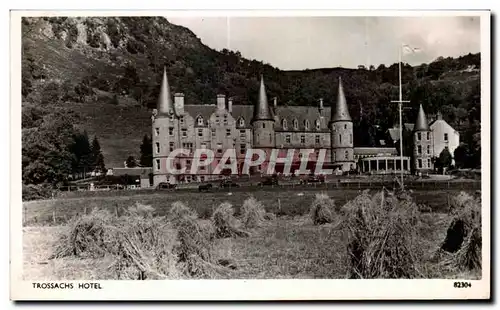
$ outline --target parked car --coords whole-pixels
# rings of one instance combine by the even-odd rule
[[[157,189],[176,189],[177,185],[178,184],[174,184],[167,182],[162,182],[158,184]]]
[[[241,186],[232,180],[228,179],[221,181],[220,186],[222,188],[230,188],[239,187]]]
[[[258,186],[267,186],[278,185],[278,178],[275,176],[271,176],[273,177],[267,177],[262,181],[258,183]]]
[[[325,181],[325,176],[323,175],[309,175],[307,178],[300,180],[300,184],[321,183],[324,183]]]
[[[214,186],[210,183],[206,183],[208,184],[203,184],[199,185],[198,190],[201,192],[206,191],[210,191],[213,187]]]

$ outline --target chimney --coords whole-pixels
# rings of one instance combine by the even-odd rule
[[[442,120],[443,118],[442,119],[442,114],[439,110],[437,113],[437,120]]]
[[[322,112],[324,108],[323,102],[323,98],[320,98],[319,101],[319,111]]]
[[[273,105],[276,110],[277,107],[277,97],[274,97],[273,100]]]
[[[174,107],[177,115],[180,115],[184,113],[184,94],[182,93],[175,93],[174,96]]]
[[[229,113],[232,113],[233,100],[234,99],[230,97],[229,99],[228,97],[228,109]]]
[[[221,94],[218,94],[217,97],[217,109],[220,110],[224,110],[225,108],[225,95]]]

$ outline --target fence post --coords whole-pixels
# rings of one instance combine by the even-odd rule
[[[115,214],[117,218],[118,216],[118,207],[115,203]]]
[[[281,207],[280,198],[278,198],[278,214],[281,214]]]
[[[87,213],[87,206],[84,206],[84,215],[88,214]]]
[[[56,212],[54,207],[52,214],[53,223],[56,224]]]

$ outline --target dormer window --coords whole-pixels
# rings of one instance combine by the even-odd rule
[[[238,122],[238,123],[240,127],[244,127],[245,126],[245,122],[243,118],[240,118]]]
[[[287,123],[286,119],[283,119],[282,122],[282,127],[285,131],[287,128]]]
[[[293,121],[293,124],[294,130],[298,130],[298,122],[295,118]]]
[[[321,127],[320,123],[320,120],[316,120],[315,123],[316,130],[320,130],[320,125]]]
[[[309,125],[310,125],[308,120],[305,120],[304,123],[305,130],[309,130]]]
[[[197,125],[199,126],[203,126],[204,122],[203,123],[203,118],[200,116],[198,116],[197,121]]]

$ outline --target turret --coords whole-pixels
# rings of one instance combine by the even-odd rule
[[[159,95],[157,105],[158,116],[164,116],[169,115],[172,111],[173,106],[172,97],[168,81],[166,70],[164,66],[163,76]]]
[[[342,170],[345,171],[355,168],[354,158],[353,137],[353,123],[348,109],[343,87],[341,78],[339,76],[339,84],[336,105],[331,110],[331,119],[329,125],[331,132],[331,162],[335,163],[340,165]]]
[[[255,103],[252,122],[253,130],[253,136],[254,146],[258,148],[272,148],[275,146],[274,119],[268,103],[263,76],[261,76],[258,101]]]
[[[416,121],[414,126],[413,133],[413,139],[414,145],[413,149],[414,163],[414,167],[417,172],[425,171],[429,171],[433,169],[432,157],[433,157],[432,137],[432,133],[429,127],[426,115],[421,104],[420,104],[418,113]]]

